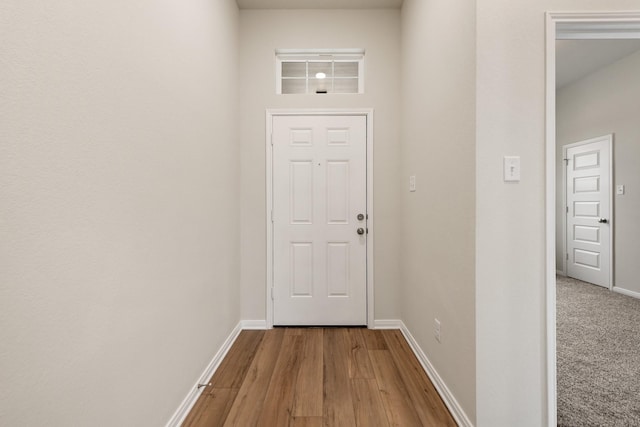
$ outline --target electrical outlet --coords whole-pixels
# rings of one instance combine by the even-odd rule
[[[440,344],[441,340],[441,325],[440,321],[436,318],[434,320],[434,334],[436,339]]]

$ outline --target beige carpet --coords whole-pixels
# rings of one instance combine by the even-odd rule
[[[576,280],[558,276],[557,281],[557,346],[558,392],[558,425],[570,427],[609,426],[640,426],[640,300],[615,293],[603,288]]]

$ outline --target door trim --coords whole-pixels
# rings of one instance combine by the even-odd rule
[[[358,108],[356,109],[266,109],[266,118],[265,148],[266,152],[266,204],[265,217],[267,233],[266,240],[267,263],[266,270],[267,275],[265,292],[266,302],[266,328],[273,328],[274,311],[273,288],[273,225],[271,217],[273,206],[273,157],[272,132],[273,118],[277,116],[366,116],[366,184],[367,212],[368,216],[367,225],[369,232],[367,238],[366,273],[367,327],[374,328],[374,322],[374,241],[373,184],[373,116],[374,110],[370,108]]]
[[[546,85],[545,150],[546,154],[545,167],[545,255],[546,349],[546,416],[547,426],[557,426],[557,406],[556,331],[556,241],[556,210],[556,122],[555,118],[556,110],[556,79],[555,44],[557,35],[572,29],[585,29],[585,23],[589,31],[580,38],[600,37],[625,39],[640,38],[640,11],[631,11],[585,12],[576,11],[572,12],[546,12],[545,58],[546,62]]]
[[[567,149],[573,148],[604,140],[608,143],[609,163],[608,165],[610,186],[609,191],[609,224],[610,228],[609,239],[609,270],[608,289],[612,291],[614,276],[614,266],[613,262],[614,256],[614,251],[613,240],[615,223],[614,218],[614,203],[613,199],[614,191],[613,156],[613,144],[614,138],[613,134],[607,134],[602,136],[564,145],[562,147],[563,160],[567,158]],[[562,257],[562,271],[563,275],[567,276],[567,261],[566,257],[568,244],[567,223],[567,215],[566,212],[562,215],[562,252],[564,255]],[[562,196],[563,206],[567,206],[567,163],[563,162],[562,187]]]

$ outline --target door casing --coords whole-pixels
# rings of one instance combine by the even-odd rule
[[[373,207],[373,108],[358,108],[356,109],[266,109],[266,131],[265,135],[266,163],[266,204],[265,217],[267,233],[266,240],[267,263],[266,270],[266,328],[273,328],[274,311],[273,290],[273,225],[272,221],[273,201],[273,161],[272,128],[273,116],[366,116],[366,128],[366,188],[368,223],[369,233],[367,237],[367,276],[366,281],[367,303],[367,326],[372,329],[374,325],[374,242],[375,233]]]

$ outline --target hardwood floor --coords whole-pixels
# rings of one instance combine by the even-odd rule
[[[187,427],[220,426],[310,427],[397,426],[456,426],[453,419],[399,330],[373,330],[357,328],[277,328],[265,331],[243,330],[182,425]]]

